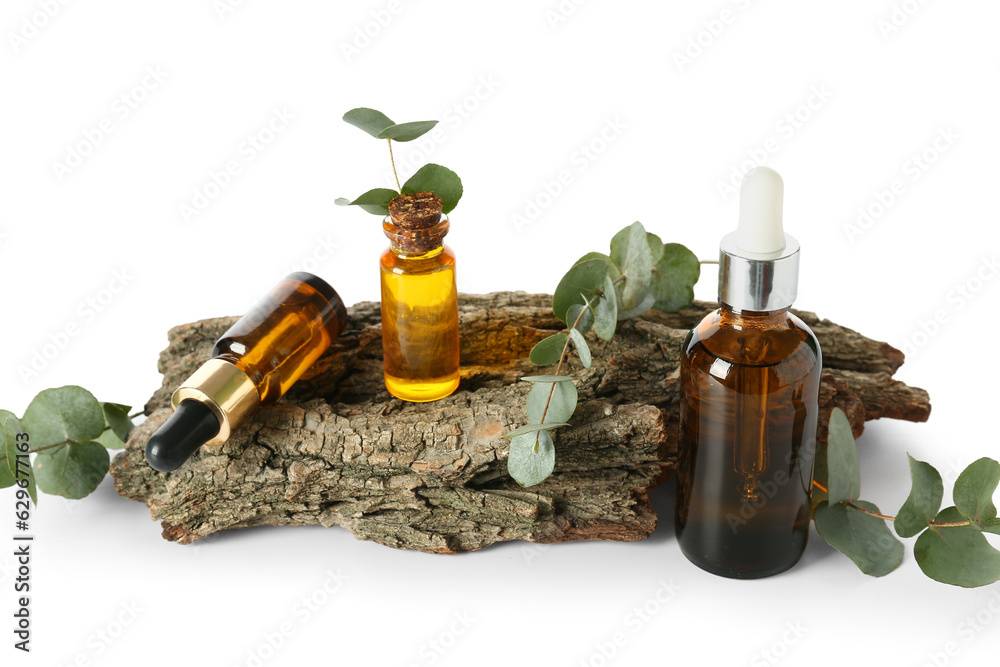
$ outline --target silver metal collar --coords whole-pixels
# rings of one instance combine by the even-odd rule
[[[749,253],[738,248],[735,244],[735,232],[723,237],[720,248],[719,302],[736,312],[751,311],[759,312],[774,311],[790,307],[797,297],[797,289],[800,247],[798,241],[785,233],[785,248],[779,252],[765,254]]]

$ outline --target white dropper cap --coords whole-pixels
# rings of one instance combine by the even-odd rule
[[[741,185],[740,214],[737,230],[724,237],[720,245],[719,301],[735,311],[768,312],[790,307],[796,298],[799,256],[799,242],[783,232],[783,181],[776,171],[766,167],[758,167],[745,174]]]
[[[785,237],[782,218],[783,204],[783,181],[777,172],[767,167],[757,167],[748,172],[742,180],[740,196],[740,212],[739,221],[734,240],[738,249],[755,254],[770,254],[782,251],[785,247]]]

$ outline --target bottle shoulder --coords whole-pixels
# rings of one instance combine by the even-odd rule
[[[446,243],[427,253],[420,255],[408,255],[397,252],[391,248],[387,248],[380,257],[380,264],[383,269],[395,273],[425,273],[446,270],[455,266],[456,256],[453,250]]]
[[[744,317],[719,309],[706,316],[690,333],[684,345],[684,354],[690,358],[700,352],[729,362],[753,365],[773,365],[795,357],[798,363],[805,363],[810,366],[820,366],[822,357],[819,342],[809,326],[793,313],[786,311],[771,314],[766,317]]]

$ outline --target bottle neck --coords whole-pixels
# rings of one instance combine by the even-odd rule
[[[396,255],[401,257],[422,259],[432,257],[443,252],[443,240],[449,230],[450,222],[447,216],[442,214],[439,222],[433,226],[421,229],[405,229],[399,226],[388,215],[383,221],[383,230],[390,243],[390,250]]]
[[[444,250],[444,245],[440,244],[426,252],[416,252],[394,243],[390,243],[389,249],[392,254],[402,259],[413,260],[422,260],[431,259],[441,254]]]
[[[738,311],[726,304],[721,304],[720,313],[721,324],[725,324],[741,328],[767,328],[786,320],[789,312],[788,307],[765,311],[754,311],[746,310]]]

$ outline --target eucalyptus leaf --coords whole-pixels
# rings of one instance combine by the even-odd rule
[[[828,433],[828,443],[826,449],[828,477],[829,475],[828,499],[831,506],[846,500],[858,500],[860,492],[860,468],[856,444],[850,424],[845,413],[839,408],[835,408],[830,417]]]
[[[113,403],[101,403],[105,419],[105,430],[96,441],[109,449],[122,449],[133,426],[132,421],[127,414],[132,407]]]
[[[657,264],[662,257],[664,252],[664,244],[659,236],[650,232],[647,232],[647,242],[649,246],[651,255],[651,261],[654,266]]]
[[[340,206],[357,205],[367,212],[372,214],[385,216],[389,214],[388,206],[391,200],[400,195],[395,190],[383,188],[376,188],[366,192],[353,201],[343,198],[336,199],[335,203]]]
[[[619,308],[617,317],[618,321],[622,321],[640,316],[653,308],[655,304],[655,297],[652,293],[646,295],[645,299],[635,308],[628,310],[622,311],[619,303]]]
[[[611,246],[610,259],[619,267],[624,267],[626,261],[627,249],[632,227],[630,226],[622,229],[611,239]],[[664,245],[660,237],[647,231],[646,236],[647,244],[650,249],[651,263],[654,264],[663,256]]]
[[[110,459],[107,449],[97,442],[88,441],[68,444],[38,453],[34,462],[34,471],[38,487],[47,493],[58,495],[71,499],[83,498],[95,490],[109,470]]]
[[[813,511],[823,502],[828,500],[829,477],[828,472],[827,452],[825,447],[818,449],[817,455],[814,458],[814,470],[813,479],[814,483],[812,488],[810,497],[811,507]]]
[[[1000,552],[989,544],[983,533],[969,525],[950,527],[933,526],[920,535],[914,546],[914,556],[921,570],[929,577],[939,582],[967,588],[989,585],[1000,579]],[[935,516],[935,522],[957,522],[965,520],[963,514],[955,507],[948,507]]]
[[[640,222],[636,222],[626,229],[628,233],[623,236],[621,231],[612,239],[612,258],[620,267],[625,279],[621,294],[621,305],[626,311],[636,308],[646,299],[650,284],[652,267],[652,256],[644,227]]]
[[[990,458],[984,457],[972,463],[960,474],[955,483],[953,494],[953,498],[958,511],[967,519],[977,524],[992,520],[997,518],[997,510],[993,501],[993,496],[1000,481],[1000,463]]]
[[[29,404],[21,420],[21,424],[30,436],[33,449],[68,441],[81,442],[99,438],[104,429],[104,414],[100,404],[89,391],[77,386],[67,386],[59,388],[43,390]]]
[[[557,333],[546,338],[535,345],[529,354],[529,359],[535,364],[541,366],[551,365],[558,362],[562,355],[568,335],[565,333]]]
[[[571,382],[572,378],[568,376],[556,375],[539,375],[537,376],[524,376],[519,379],[523,381],[534,382]]]
[[[100,403],[105,416],[106,427],[111,428],[116,435],[123,441],[127,439],[134,425],[129,415],[132,406],[107,402]]]
[[[528,395],[526,408],[529,422],[535,424],[564,423],[568,422],[576,409],[578,397],[578,392],[573,382],[559,382],[555,383],[534,383]]]
[[[617,280],[621,277],[621,271],[619,266],[606,254],[594,251],[586,254],[576,261],[577,265],[581,262],[596,259],[601,261],[608,267],[607,275],[613,282]]]
[[[17,455],[22,453],[17,450],[17,435],[26,431],[14,414],[5,410],[0,410],[0,456],[4,457],[4,461],[0,461],[0,489],[12,486],[18,482],[17,467]],[[37,483],[29,465],[21,467],[21,479],[27,478],[26,489],[32,501],[37,505],[38,501]]]
[[[943,483],[939,472],[931,465],[908,456],[911,476],[911,491],[906,501],[897,514],[894,524],[895,531],[900,537],[909,538],[917,535],[928,526],[940,509],[943,496]]]
[[[396,124],[382,113],[376,110],[362,107],[353,109],[345,113],[343,117],[344,121],[364,131],[373,137],[380,138],[380,133],[386,129]]]
[[[597,291],[602,289],[605,278],[608,274],[610,260],[598,253],[592,253],[578,260],[562,278],[553,295],[553,312],[561,321],[571,324],[568,315],[569,308],[575,304],[583,304],[585,300],[592,301],[595,297]]]
[[[398,142],[408,142],[418,138],[435,127],[439,122],[435,120],[433,121],[420,121],[403,123],[389,126],[378,133],[377,138],[394,140]]]
[[[532,433],[537,431],[550,430],[564,426],[568,426],[568,423],[547,423],[545,424],[531,424],[519,427],[505,434],[504,437],[511,438],[527,433]]]
[[[577,328],[572,328],[569,333],[571,339],[584,368],[590,368],[592,364],[592,356],[588,345],[582,333]]]
[[[656,300],[655,308],[669,312],[676,312],[690,305],[694,299],[694,286],[700,278],[701,264],[697,257],[682,244],[671,243],[662,246],[661,257],[654,265],[651,278],[650,289]]]
[[[15,478],[12,472],[10,471],[5,462],[0,465],[0,489],[13,486],[16,482]]]
[[[100,436],[93,441],[96,442],[110,450],[124,449],[126,443],[118,437],[111,429],[106,429]]]
[[[567,313],[567,324],[577,323],[575,328],[581,331],[581,333],[585,333],[590,330],[594,322],[594,315],[592,310],[583,303],[580,303],[571,305]],[[579,321],[577,322],[577,317],[580,317]]]
[[[610,340],[615,333],[618,315],[617,308],[617,297],[613,282],[610,276],[606,275],[604,279],[603,293],[599,298],[596,305],[593,329],[602,340]]]
[[[540,431],[516,436],[511,440],[509,450],[507,463],[508,471],[512,478],[522,486],[532,486],[546,479],[554,471],[555,457],[555,450],[552,438],[548,431]]]
[[[22,431],[15,414],[5,410],[0,410],[0,456],[4,457],[4,461],[0,461],[0,488],[6,488],[12,486],[16,483],[15,473],[16,469],[16,435]]]
[[[23,432],[22,426],[14,413],[6,410],[0,410],[0,456],[6,457],[0,464],[0,489],[9,486],[14,483],[16,473],[17,435]],[[10,474],[10,484],[5,483],[4,471]]]
[[[824,501],[815,508],[814,519],[817,530],[826,542],[850,558],[863,573],[880,578],[897,568],[903,559],[903,545],[893,534],[886,525],[885,520],[864,513],[844,503],[830,504]],[[856,504],[870,511],[881,513],[874,504],[856,500]]]
[[[447,214],[456,207],[463,194],[462,182],[456,173],[440,165],[429,163],[423,166],[402,185],[402,194],[408,194],[422,192],[431,192],[436,195],[442,200],[443,212]]]

